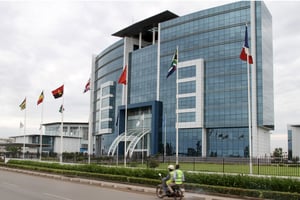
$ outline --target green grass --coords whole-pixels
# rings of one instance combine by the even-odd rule
[[[180,168],[185,171],[211,172],[222,173],[230,173],[245,174],[249,174],[250,170],[250,166],[245,164],[227,164],[203,163],[180,163]],[[300,169],[299,165],[285,164],[273,164],[271,165],[252,165],[252,174],[259,175],[285,176],[290,176],[299,177],[300,175]],[[168,164],[175,164],[176,163],[172,163],[168,162],[169,163],[160,163],[158,169],[167,169]],[[139,164],[134,167],[137,167],[146,168],[147,166],[145,162],[143,165]]]

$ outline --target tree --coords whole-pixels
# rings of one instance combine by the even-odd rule
[[[283,156],[282,148],[275,148],[275,149],[273,153],[273,157],[280,158]]]
[[[21,147],[16,146],[12,146],[8,145],[10,146],[6,146],[6,151],[12,154],[13,157],[16,157],[17,154],[21,152]]]

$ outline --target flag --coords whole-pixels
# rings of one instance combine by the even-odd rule
[[[64,89],[64,85],[63,85],[58,88],[52,91],[52,93],[55,99],[58,98],[62,97],[63,95]]]
[[[89,79],[85,86],[85,88],[83,92],[84,93],[85,93],[90,90],[90,79]]]
[[[168,73],[166,77],[167,78],[174,72],[176,71],[178,59],[178,51],[177,49],[173,57],[170,67],[168,71]]]
[[[27,109],[26,108],[26,97],[19,106],[21,110]]]
[[[247,25],[245,28],[245,38],[244,45],[240,54],[240,59],[249,63],[249,64],[253,64],[253,59],[249,52],[248,37]]]
[[[59,109],[60,114],[61,113],[65,110],[62,104]]]
[[[42,91],[38,99],[37,104],[38,105],[43,102],[44,96],[43,91]]]
[[[139,127],[140,125],[140,120],[138,120],[136,124],[136,127]]]
[[[120,77],[119,78],[118,82],[119,84],[123,84],[126,85],[127,83],[127,76],[126,78],[127,74],[127,67],[126,65]]]

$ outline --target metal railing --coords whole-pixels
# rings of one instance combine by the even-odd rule
[[[242,174],[250,174],[249,158],[240,158],[226,157],[222,158],[216,157],[193,157],[179,156],[179,163],[182,170],[186,171],[190,171],[210,173],[219,173]],[[252,174],[255,175],[279,176],[292,177],[300,177],[300,161],[291,161],[280,158],[262,157],[264,158],[252,158]],[[128,166],[145,168],[149,167],[148,162],[150,159],[158,161],[158,168],[162,169],[166,169],[167,165],[171,164],[175,164],[176,159],[175,156],[159,156],[148,158],[150,157],[133,156],[131,159],[127,158]],[[91,164],[116,165],[123,166],[123,155],[115,156],[104,156],[98,157],[94,155],[90,157]],[[63,162],[77,163],[88,164],[88,158],[87,154],[77,153],[63,153]],[[41,160],[58,161],[59,154],[55,154],[54,156],[43,156]],[[25,159],[38,159],[40,155],[31,153],[29,154],[25,154]],[[7,155],[8,158],[22,158],[21,154],[19,153],[13,156],[12,154]]]

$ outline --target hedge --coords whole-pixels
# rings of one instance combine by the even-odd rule
[[[185,186],[186,190],[201,193],[216,193],[230,195],[235,195],[249,197],[275,199],[300,199],[300,182],[293,179],[258,177],[243,175],[226,175],[214,174],[192,173],[185,172],[186,181]],[[89,165],[86,164],[82,165],[73,165],[54,163],[36,162],[30,161],[10,160],[6,166],[20,168],[30,170],[34,170],[70,176],[77,176],[101,180],[105,180],[130,183],[137,184],[141,184],[149,186],[154,186],[160,183],[158,176],[158,173],[166,174],[166,170],[144,169],[102,166],[93,164]]]

